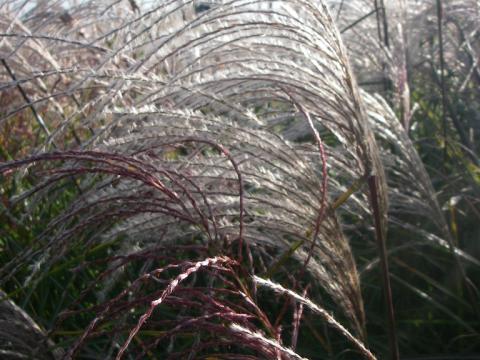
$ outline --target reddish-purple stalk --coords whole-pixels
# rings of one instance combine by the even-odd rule
[[[70,349],[68,353],[71,359],[78,349],[94,329],[98,323],[102,320],[116,302],[125,296],[140,283],[146,280],[152,279],[159,276],[164,271],[180,267],[185,264],[183,263],[180,264],[169,264],[163,268],[157,269],[136,279],[131,285],[124,289],[121,293],[109,300],[106,304],[102,306],[103,310],[92,320],[82,335],[75,343]],[[75,313],[82,312],[85,310],[76,311],[64,312],[61,317],[65,317]],[[92,308],[89,310],[96,310],[98,309]]]
[[[172,174],[179,177],[193,186],[197,192],[201,197],[209,213],[209,216],[211,220],[214,232],[215,237],[215,241],[218,241],[218,227],[211,207],[205,194],[197,184],[189,177],[175,171],[171,171]],[[208,234],[210,240],[212,240],[209,229],[208,220],[198,209],[195,202],[193,196],[189,196],[189,191],[185,187],[184,191],[186,191],[187,195],[192,203],[192,204],[199,214],[204,222],[204,226]],[[132,156],[140,154],[146,152],[144,149],[143,151],[132,154]],[[152,149],[151,147],[146,151],[151,151]]]
[[[175,264],[175,258],[169,258],[165,256],[155,255],[159,250],[165,250],[166,246],[160,246],[158,247],[150,248],[147,250],[124,256],[120,255],[98,259],[87,262],[72,270],[73,272],[77,272],[84,268],[84,269],[90,267],[94,264],[109,263],[116,261],[119,261],[114,266],[99,274],[85,289],[81,291],[79,295],[72,303],[70,307],[78,306],[80,303],[88,293],[94,290],[98,283],[125,265],[135,260],[142,260],[144,261],[148,259],[161,260],[165,260],[169,262],[169,266],[180,267],[185,265],[185,263]],[[167,269],[164,266],[163,268],[155,270],[138,278],[126,289],[119,295],[111,299],[109,302],[115,302],[120,297],[125,295],[132,286],[140,280],[155,279],[150,276],[156,276]],[[83,308],[82,310],[72,311],[63,311],[60,317],[63,317],[84,311]],[[197,251],[199,250],[197,246],[193,246],[190,248]],[[170,250],[176,250],[173,245]],[[206,253],[205,249],[201,252]]]
[[[303,310],[304,306],[303,303],[299,303],[297,307],[296,303],[294,306],[293,323],[291,346],[291,347],[294,351],[296,349],[299,331],[300,327],[301,319],[303,314]],[[306,297],[308,290],[309,286],[307,286],[304,290],[302,294],[303,297]]]
[[[14,168],[38,161],[67,160],[87,161],[106,164],[108,168],[98,167],[79,167],[68,169],[57,169],[53,171],[58,175],[36,187],[33,191],[38,191],[52,183],[60,180],[64,177],[86,173],[104,173],[132,178],[139,180],[158,189],[183,208],[188,214],[188,210],[183,205],[183,203],[175,193],[166,188],[162,182],[148,171],[161,173],[183,190],[195,210],[200,217],[204,227],[207,232],[209,239],[212,239],[210,232],[207,218],[198,207],[193,196],[187,188],[180,182],[175,180],[173,176],[167,171],[152,167],[151,165],[133,158],[103,152],[85,151],[80,152],[74,151],[60,153],[60,152],[41,155],[18,161],[5,164],[3,170],[0,166],[0,171],[7,173]],[[202,142],[207,143],[211,146],[216,148],[221,152],[229,159],[236,171],[239,179],[240,212],[239,239],[239,256],[241,260],[241,253],[243,234],[243,218],[244,214],[243,193],[243,185],[240,171],[235,161],[226,149],[222,146],[206,140],[190,139],[179,140],[175,142]],[[186,176],[176,173],[174,175],[179,176],[191,184],[196,189],[203,199],[213,223],[215,238],[218,239],[218,232],[214,217],[210,206],[205,196],[198,186]],[[253,263],[250,252],[249,253],[250,264]],[[118,164],[112,163],[111,160],[121,162]],[[174,216],[179,216],[179,214],[174,214]]]
[[[167,297],[173,293],[178,285],[192,274],[196,272],[203,267],[208,267],[218,263],[231,264],[236,264],[233,260],[227,257],[221,256],[219,257],[209,258],[198,262],[176,277],[167,287],[159,298],[151,302],[150,306],[144,314],[140,318],[136,326],[132,330],[123,346],[120,349],[116,357],[116,360],[120,360],[133,338],[152,314],[155,308],[163,302]]]
[[[247,320],[254,319],[253,315],[233,312],[219,311],[217,312],[205,314],[197,317],[188,319],[183,321],[170,330],[155,338],[153,342],[146,347],[146,350],[157,348],[161,341],[166,338],[171,337],[189,327],[195,327],[200,328],[206,331],[210,331],[215,330],[213,324],[207,321],[215,319],[226,321],[227,323],[238,322],[246,324]],[[143,358],[145,351],[136,358]],[[225,329],[222,324],[221,330]],[[219,341],[218,344],[224,343]],[[222,334],[222,331],[218,332]]]
[[[228,150],[222,145],[209,140],[196,138],[192,137],[180,139],[170,142],[164,143],[160,146],[166,146],[181,143],[203,143],[213,147],[224,155],[229,160],[233,167],[235,172],[236,172],[239,184],[239,233],[238,238],[239,242],[238,249],[238,261],[242,263],[243,257],[244,226],[244,199],[243,178],[237,163]],[[253,260],[249,245],[247,241],[246,246],[249,263],[252,270],[253,268]]]

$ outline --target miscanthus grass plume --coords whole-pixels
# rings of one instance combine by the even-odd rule
[[[461,249],[437,196],[432,180],[409,134],[416,109],[410,102],[407,53],[410,16],[431,13],[431,7],[407,0],[393,13],[390,1],[376,1],[370,15],[363,14],[362,1],[260,0],[138,2],[134,0],[97,2],[0,1],[0,39],[1,215],[6,225],[1,234],[0,286],[3,290],[0,320],[13,322],[0,333],[0,355],[18,359],[36,353],[39,359],[146,358],[299,359],[352,355],[368,359],[397,357],[404,340],[398,333],[390,273],[402,285],[399,268],[413,269],[396,253],[426,247],[441,264],[453,264],[462,281],[455,292],[435,282],[421,265],[412,270],[442,294],[460,303],[462,313],[476,308],[477,293],[469,272],[480,264],[474,256]],[[367,322],[372,306],[386,310],[388,320],[374,320],[386,329],[372,341]],[[369,82],[379,74],[385,77],[377,89],[388,99],[360,88],[356,81]],[[478,68],[472,67],[464,75],[461,87],[467,92]],[[35,341],[15,341],[16,334],[31,334]],[[406,282],[412,292],[425,295],[424,290]],[[467,16],[462,8],[450,3],[458,16]],[[458,318],[451,309],[440,304],[443,313]],[[315,321],[304,315],[310,311],[320,316]],[[400,233],[412,240],[402,242],[394,234]],[[475,46],[460,48],[473,55]],[[474,32],[474,20],[465,27]],[[469,337],[474,329],[466,323]]]

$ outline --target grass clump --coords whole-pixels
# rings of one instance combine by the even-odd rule
[[[479,250],[474,241],[478,214],[478,130],[474,121],[478,108],[478,24],[470,13],[478,4],[473,1],[404,1],[402,6],[381,0],[365,6],[364,1],[200,1],[174,0],[157,3],[128,1],[36,2],[5,1],[0,4],[0,130],[0,223],[0,323],[0,355],[6,358],[77,359],[193,359],[388,358],[470,356],[479,352],[478,300]]]

